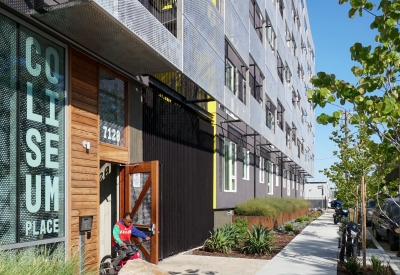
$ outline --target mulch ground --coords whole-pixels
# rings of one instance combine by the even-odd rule
[[[234,250],[229,254],[220,253],[216,252],[208,252],[203,250],[202,248],[194,250],[192,254],[194,255],[213,256],[225,257],[246,258],[255,259],[270,260],[276,255],[289,243],[294,239],[296,235],[290,235],[282,233],[276,233],[274,235],[274,248],[272,252],[272,253],[264,255],[250,255],[241,253],[238,249]]]
[[[338,263],[337,268],[337,275],[350,275],[353,273],[348,272],[343,265],[342,265]],[[366,267],[366,271],[365,275],[373,275],[374,273],[371,265],[367,265]],[[380,271],[383,272],[378,274],[392,274],[392,272],[390,268],[388,267],[384,267],[385,270]],[[361,266],[361,268],[358,274],[360,274],[358,275],[364,274],[362,268]]]

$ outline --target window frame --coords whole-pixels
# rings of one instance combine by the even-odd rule
[[[224,188],[224,192],[237,192],[237,144],[227,138],[224,138]],[[228,144],[228,154],[226,154],[226,148]],[[226,167],[228,167],[228,171],[226,171]]]
[[[236,67],[230,62],[228,58],[225,58],[226,62],[225,63],[225,85],[235,96],[236,94],[236,83],[237,79],[236,72]],[[228,73],[228,64],[230,67],[230,73]],[[230,83],[228,83],[228,77],[230,77],[229,81]],[[227,85],[229,84],[229,86]]]
[[[264,183],[265,181],[265,160],[261,155],[259,158],[259,181],[260,183]]]
[[[268,177],[267,182],[268,180],[267,192],[269,195],[273,195],[273,163],[271,161],[267,161],[267,165]]]
[[[248,148],[243,147],[243,152],[242,150],[243,158],[243,167],[242,176],[243,180],[247,180],[247,182],[250,178],[250,150],[246,149]]]
[[[279,186],[279,179],[280,173],[279,169],[280,171],[280,166],[277,164],[273,165],[275,166],[275,170],[276,182],[276,186]]]

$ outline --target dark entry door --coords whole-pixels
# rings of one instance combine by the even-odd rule
[[[142,254],[148,261],[154,264],[158,264],[159,228],[159,170],[158,172],[159,165],[158,161],[151,161],[147,162],[128,164],[121,173],[121,198],[122,198],[121,205],[124,209],[121,209],[121,213],[128,212],[132,212],[134,217],[133,221],[133,225],[151,237],[150,242],[146,242],[139,246]],[[140,241],[134,238],[135,244]]]

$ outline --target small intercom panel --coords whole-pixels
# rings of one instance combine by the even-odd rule
[[[79,219],[79,228],[81,232],[91,231],[92,229],[93,220],[93,216],[80,216]]]

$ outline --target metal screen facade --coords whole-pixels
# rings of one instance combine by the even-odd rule
[[[195,82],[202,88],[219,101],[223,103],[224,72],[225,70],[224,31],[224,22],[222,17],[211,1],[193,1],[183,0],[183,7],[183,73]]]
[[[160,198],[160,259],[200,246],[208,236],[213,227],[212,191],[213,153],[213,129],[211,123],[200,118],[196,114],[155,89],[147,89],[143,96],[143,160],[148,161],[158,159],[160,166],[159,190]]]
[[[16,228],[15,217],[17,216],[16,197],[16,174],[17,170],[16,163],[16,127],[17,103],[16,80],[16,66],[14,57],[16,56],[16,24],[12,21],[0,14],[0,94],[2,99],[0,102],[0,112],[2,118],[0,122],[0,209],[1,213],[0,218],[0,243],[5,243],[7,244],[16,242]]]
[[[0,34],[2,38],[0,44],[0,91],[2,99],[0,106],[2,110],[0,145],[1,184],[0,207],[3,211],[0,220],[0,237],[1,245],[6,245],[27,242],[58,239],[65,236],[65,101],[66,97],[65,86],[65,48],[47,39],[35,32],[6,18],[0,14]]]

